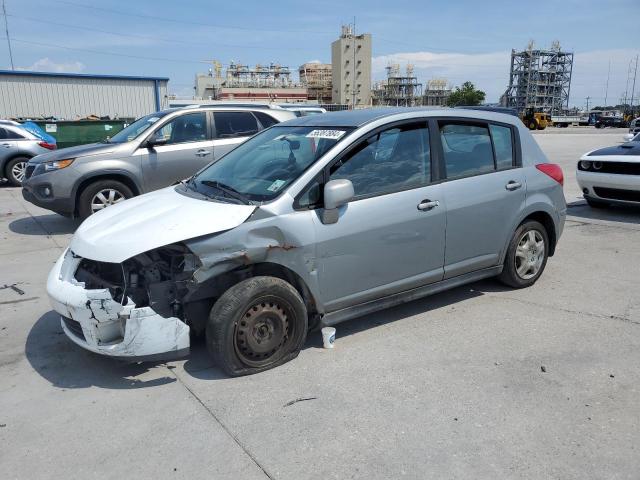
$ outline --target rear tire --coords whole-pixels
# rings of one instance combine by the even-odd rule
[[[17,157],[8,161],[5,168],[5,175],[11,185],[16,186],[20,186],[25,178],[26,168],[29,158],[25,157]]]
[[[87,218],[98,210],[127,199],[133,197],[134,195],[130,188],[121,182],[107,179],[108,180],[99,180],[85,187],[81,193],[78,200],[78,211],[79,217],[83,220]],[[105,206],[100,207],[101,204]]]
[[[297,357],[306,339],[308,327],[307,311],[303,299],[292,285],[278,278],[266,276],[257,276],[245,280],[228,289],[216,302],[211,310],[206,330],[206,339],[208,350],[217,366],[230,376],[240,376],[261,372],[283,364]]]
[[[528,125],[529,130],[536,130],[538,126],[536,121],[530,121]]]
[[[536,221],[530,220],[521,224],[514,233],[507,251],[502,272],[498,277],[501,282],[513,288],[523,288],[533,285],[544,271],[547,261],[550,247],[548,234],[544,226]]]

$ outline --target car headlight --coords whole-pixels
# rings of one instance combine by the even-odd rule
[[[582,160],[579,164],[581,169],[584,170],[589,170],[591,166],[591,162],[586,160]]]
[[[75,159],[71,158],[72,159],[65,159],[56,161],[48,162],[43,163],[44,167],[44,171],[47,172],[58,170],[65,168],[71,165]]]

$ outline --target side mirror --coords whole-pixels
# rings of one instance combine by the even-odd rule
[[[355,194],[353,185],[351,181],[346,179],[336,179],[328,182],[324,188],[324,209],[322,213],[321,220],[323,224],[332,224],[337,222],[339,215],[338,208],[346,204],[351,201]]]
[[[156,146],[159,146],[164,145],[167,143],[167,139],[163,136],[156,132],[156,133],[152,134],[150,138],[147,140],[146,144],[147,148],[152,148]]]

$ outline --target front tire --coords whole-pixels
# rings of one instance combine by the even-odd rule
[[[520,225],[515,231],[508,248],[502,272],[498,278],[503,283],[513,288],[524,288],[533,285],[543,272],[547,262],[550,245],[548,234],[544,226],[537,221],[529,220]]]
[[[100,180],[93,183],[84,188],[78,199],[78,211],[79,217],[83,220],[87,218],[94,213],[116,203],[118,203],[134,196],[130,188],[118,181],[108,180]]]
[[[16,186],[20,186],[25,179],[26,169],[29,158],[23,157],[18,157],[10,160],[7,164],[5,170],[5,175],[11,185]]]
[[[206,330],[206,340],[208,349],[215,363],[229,376],[240,376],[261,372],[283,364],[297,357],[306,339],[308,324],[307,311],[303,300],[295,288],[287,282],[278,278],[265,276],[258,276],[244,280],[227,290],[216,302],[211,310]]]

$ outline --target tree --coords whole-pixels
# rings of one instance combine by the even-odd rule
[[[472,82],[467,81],[462,84],[462,87],[455,87],[455,89],[450,95],[447,100],[447,106],[453,107],[456,106],[472,106],[481,104],[484,100],[486,95],[484,91],[478,90],[475,87]]]

